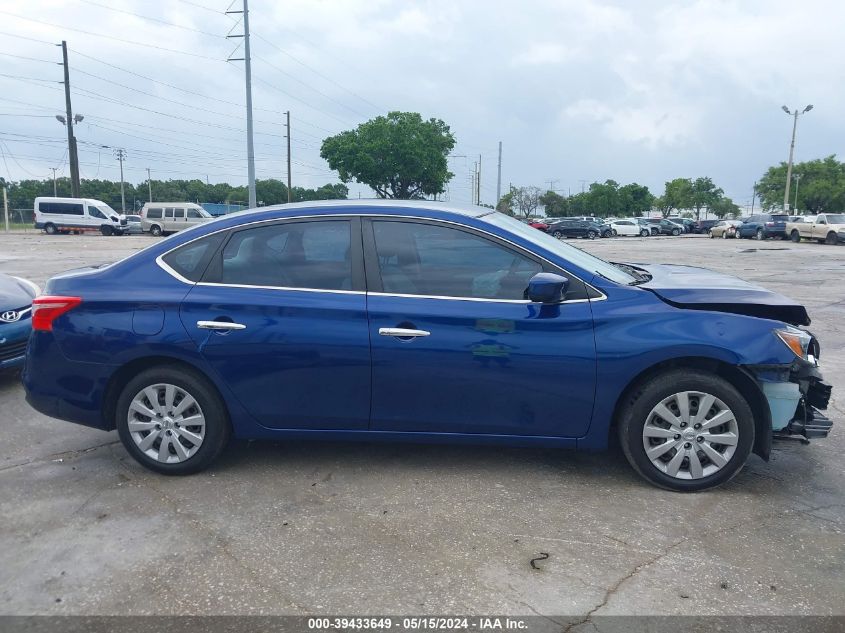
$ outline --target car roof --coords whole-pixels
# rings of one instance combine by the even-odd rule
[[[338,200],[313,201],[266,206],[239,212],[244,214],[253,212],[313,209],[377,208],[382,207],[390,209],[402,208],[449,212],[471,217],[481,217],[495,211],[492,209],[475,205],[461,204],[446,202],[423,200],[369,199]]]

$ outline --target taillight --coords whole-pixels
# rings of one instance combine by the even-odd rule
[[[37,297],[33,300],[32,309],[32,328],[36,331],[52,331],[53,321],[57,318],[79,305],[82,301],[81,297],[59,296],[52,296],[46,295]]]

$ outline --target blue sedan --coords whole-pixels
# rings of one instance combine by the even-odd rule
[[[601,450],[616,433],[633,468],[651,483],[673,490],[694,491],[722,484],[737,473],[752,452],[768,460],[773,437],[823,437],[832,425],[821,413],[831,395],[818,370],[819,342],[803,328],[811,322],[804,307],[787,298],[732,277],[685,266],[608,263],[504,215],[483,208],[403,201],[339,201],[288,205],[230,215],[177,234],[110,266],[73,271],[53,278],[34,304],[33,326],[23,378],[29,403],[46,415],[106,430],[116,429],[128,452],[144,466],[163,474],[192,474],[210,465],[232,437],[507,444]]]
[[[21,278],[0,274],[0,371],[16,368],[22,366],[24,362],[27,342],[31,332],[31,303],[40,290],[36,284]]]

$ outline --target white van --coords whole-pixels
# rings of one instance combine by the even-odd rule
[[[213,219],[213,217],[198,204],[187,202],[157,202],[153,203],[145,203],[140,212],[142,230],[156,236],[181,230]]]
[[[127,225],[126,219],[104,202],[93,199],[50,197],[36,197],[34,203],[34,214],[35,228],[42,229],[48,234],[52,235],[56,234],[79,233],[86,231],[97,231],[105,235],[120,235],[125,232]]]

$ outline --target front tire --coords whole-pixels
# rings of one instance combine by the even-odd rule
[[[596,239],[597,235],[598,234],[594,231],[591,230],[587,232],[587,237],[592,240]]]
[[[114,228],[108,225],[102,225],[100,229],[103,236],[112,236],[114,233]]]
[[[560,239],[563,235],[562,231],[556,230],[552,233],[553,238]]]
[[[709,489],[727,482],[741,470],[753,448],[755,432],[753,414],[747,402],[734,386],[719,376],[705,371],[689,369],[675,369],[654,376],[626,397],[619,423],[619,435],[626,458],[637,473],[656,486],[675,491],[691,492]]]
[[[48,223],[44,226],[44,230],[46,234],[51,235],[56,235],[58,232],[57,228],[54,224],[50,223]]]
[[[150,232],[153,236],[158,237],[162,235],[162,230],[160,226],[155,224],[150,227]]]
[[[826,235],[825,243],[828,245],[836,245],[838,241],[836,233],[832,232],[831,232]]]
[[[220,454],[230,438],[231,429],[225,404],[210,383],[201,375],[181,367],[161,366],[143,371],[127,383],[121,392],[115,410],[117,430],[123,445],[133,458],[146,468],[165,475],[185,475],[198,472],[209,466]]]
[[[641,237],[646,237],[650,236],[650,231],[649,231],[646,229],[642,229],[639,234],[640,234]]]
[[[764,234],[763,229],[757,229],[757,230],[755,234],[755,239],[761,242],[764,238]]]
[[[679,236],[680,234],[680,230],[678,229],[673,229],[671,232],[672,236]]]

